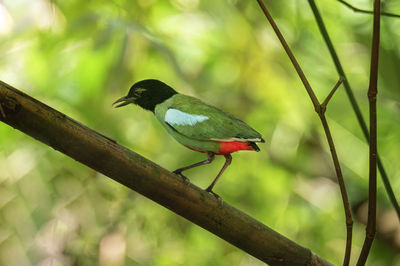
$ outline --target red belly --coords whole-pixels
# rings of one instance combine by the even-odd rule
[[[224,155],[232,153],[237,151],[244,150],[254,150],[249,144],[248,142],[242,142],[234,141],[232,142],[218,142],[220,143],[220,147],[218,152],[214,153],[217,155]],[[200,152],[205,153],[206,151],[197,150],[187,146],[186,147],[192,150]]]

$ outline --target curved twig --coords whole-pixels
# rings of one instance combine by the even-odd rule
[[[358,8],[343,0],[336,0],[339,2],[343,4],[354,11],[355,12],[370,14],[374,14],[374,11],[362,9]],[[388,12],[381,11],[380,14],[384,16],[399,18],[400,18],[400,15]]]

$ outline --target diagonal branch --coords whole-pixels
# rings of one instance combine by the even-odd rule
[[[181,179],[163,168],[118,144],[113,140],[79,123],[33,98],[0,81],[0,104],[6,116],[0,116],[1,121],[27,134],[95,170],[136,191],[216,235],[266,263],[273,265],[331,265],[307,249],[286,238],[265,225],[196,186]]]
[[[377,124],[376,103],[376,99],[378,91],[377,84],[378,77],[379,55],[380,33],[380,0],[375,0],[374,3],[373,37],[372,42],[371,56],[370,79],[368,93],[370,120],[370,139],[369,144],[370,148],[369,155],[369,187],[368,210],[368,219],[366,231],[366,236],[357,265],[365,265],[366,261],[376,233],[376,205],[377,183],[376,179],[377,173]]]
[[[347,234],[346,239],[346,245],[343,265],[349,265],[351,252],[352,238],[352,228],[353,224],[348,197],[341,169],[333,139],[325,115],[326,105],[339,85],[341,84],[342,80],[340,79],[338,83],[328,96],[323,105],[321,105],[300,66],[287,43],[275,22],[264,4],[262,0],[257,0],[264,14],[274,30],[277,36],[290,59],[299,76],[302,81],[307,92],[314,106],[315,110],[319,116],[327,139],[336,173],[340,189],[346,218],[346,230]]]
[[[322,36],[326,44],[331,56],[337,71],[339,75],[344,77],[345,79],[343,83],[347,96],[354,111],[357,119],[361,128],[363,134],[369,143],[369,134],[367,126],[365,121],[362,115],[361,110],[354,95],[351,87],[335,49],[324,23],[324,22],[316,5],[314,0],[308,0],[308,1],[313,12],[318,26]],[[390,181],[383,164],[378,153],[377,161],[378,159],[378,167],[381,174],[382,182],[384,183],[385,189],[392,204],[397,214],[398,218],[400,222],[400,207],[398,203],[395,195],[391,186]]]
[[[292,63],[305,88],[314,106],[316,112],[319,113],[320,111],[320,105],[318,100],[313,90],[306,77],[297,60],[291,50],[286,41],[275,22],[267,9],[262,1],[263,0],[257,0],[257,1],[270,24],[274,30],[284,49]]]
[[[355,12],[371,14],[374,14],[374,11],[367,10],[358,8],[343,0],[336,0],[339,2],[343,4],[351,9]],[[380,14],[384,16],[399,18],[400,18],[400,15],[392,13],[381,11]]]

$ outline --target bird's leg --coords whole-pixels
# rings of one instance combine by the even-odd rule
[[[218,195],[213,192],[212,189],[219,178],[226,169],[231,163],[232,159],[232,156],[229,154],[224,155],[226,161],[222,168],[216,177],[213,181],[206,189],[207,192],[211,192],[212,193],[218,197]]]
[[[172,172],[175,174],[179,175],[186,180],[188,180],[188,178],[183,175],[182,172],[189,169],[199,166],[211,163],[215,158],[215,154],[212,152],[208,152],[207,155],[208,159],[205,160],[188,166],[180,168]]]

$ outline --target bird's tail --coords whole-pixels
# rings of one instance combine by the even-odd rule
[[[254,142],[250,142],[247,144],[255,150],[253,151],[259,152],[260,150],[256,143]]]

